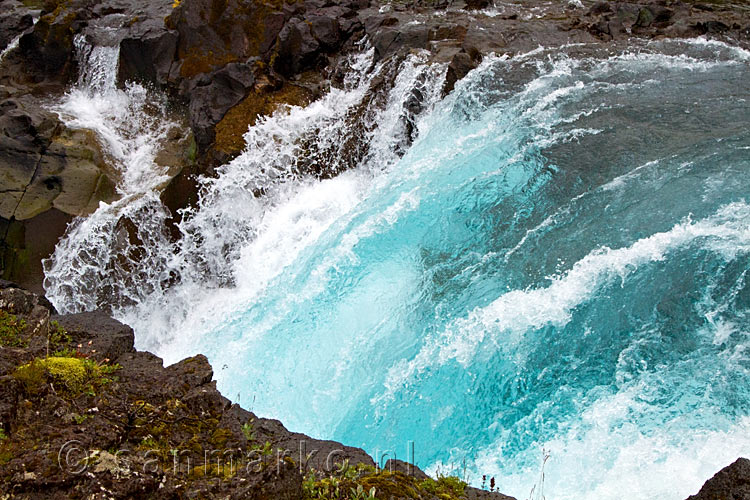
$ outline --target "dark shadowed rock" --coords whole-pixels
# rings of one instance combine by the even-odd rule
[[[304,21],[309,24],[312,35],[325,49],[333,49],[339,45],[341,38],[338,21],[336,16],[317,15],[308,16]]]
[[[446,72],[446,77],[442,92],[445,96],[452,91],[457,81],[461,79],[477,66],[477,62],[466,52],[459,52],[453,56]]]
[[[310,24],[300,19],[292,19],[284,26],[279,35],[277,45],[277,54],[273,66],[275,71],[288,78],[313,65],[321,48],[320,42],[313,35]]]
[[[32,66],[32,71],[36,74],[36,78],[53,80],[64,84],[72,78],[75,67],[73,39],[77,28],[78,17],[77,10],[72,6],[68,9],[57,10],[42,15],[32,31],[24,35],[20,40],[19,46],[26,59]]]
[[[469,10],[473,10],[484,9],[488,7],[490,3],[489,0],[465,0],[465,8]]]
[[[118,69],[118,80],[125,81],[153,82],[159,85],[166,85],[176,56],[178,37],[176,31],[162,30],[157,30],[153,33],[149,33],[136,37],[130,37],[123,39],[120,45],[120,57]]]
[[[421,480],[429,478],[429,476],[413,464],[396,459],[388,459],[382,467],[385,470],[391,472],[399,472],[405,475],[414,477]]]
[[[6,48],[11,42],[15,38],[20,35],[33,24],[33,17],[29,9],[25,8],[23,4],[14,0],[4,0],[0,2],[0,51]]]
[[[99,359],[107,358],[114,361],[124,354],[133,351],[134,340],[132,328],[115,320],[103,311],[93,311],[67,315],[52,316],[50,321],[55,321],[68,332],[75,344],[83,344],[79,351]]]
[[[739,458],[735,462],[721,470],[704,484],[700,491],[695,495],[690,496],[687,500],[746,500],[750,499],[750,460],[743,458]]]
[[[228,110],[237,104],[245,97],[255,81],[253,65],[252,61],[248,63],[231,63],[213,73],[208,77],[200,80],[200,84],[190,94],[190,100],[189,109],[192,128],[199,148],[204,149],[214,142],[214,128],[224,116]]]

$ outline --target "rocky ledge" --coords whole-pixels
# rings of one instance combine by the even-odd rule
[[[455,476],[431,478],[412,464],[393,459],[378,465],[364,450],[288,431],[279,421],[259,417],[231,402],[217,391],[210,364],[202,354],[165,367],[159,356],[135,350],[132,330],[100,311],[70,315],[58,315],[46,299],[2,281],[0,293],[0,487],[5,499],[231,498],[236,499],[461,499],[512,500],[499,492],[474,489]],[[716,474],[691,500],[741,500],[750,498],[750,460],[742,458]]]

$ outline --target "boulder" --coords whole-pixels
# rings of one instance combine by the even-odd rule
[[[178,35],[174,30],[156,29],[148,33],[124,38],[120,44],[120,56],[118,68],[118,80],[122,82],[129,81],[147,82],[163,86],[168,83],[170,72],[174,63],[177,49]]]
[[[334,49],[340,44],[341,38],[341,34],[336,16],[322,15],[313,15],[306,17],[305,21],[309,26],[313,37],[319,42],[322,47],[329,50]]]
[[[290,78],[313,65],[321,49],[321,45],[313,34],[310,24],[300,19],[291,19],[283,28],[279,34],[273,66],[274,70],[285,77]]]
[[[215,136],[214,128],[222,119],[228,110],[240,102],[247,94],[255,82],[254,60],[247,63],[231,63],[212,73],[209,77],[201,79],[199,85],[190,92],[190,99],[189,110],[191,125],[199,149],[204,150],[214,142]]]
[[[488,7],[490,3],[489,0],[465,0],[465,8],[468,10],[473,10],[484,9]]]
[[[35,79],[46,79],[55,81],[65,84],[75,75],[74,43],[73,45],[74,34],[78,31],[79,25],[78,17],[79,12],[74,6],[61,3],[59,7],[41,16],[31,32],[22,36],[19,45],[25,59],[31,66],[30,71],[36,75]]]
[[[105,359],[116,360],[123,355],[134,351],[134,334],[131,328],[110,317],[106,312],[98,310],[76,314],[62,315],[54,315],[50,319],[57,322],[70,336],[74,344],[78,344],[82,346],[78,351],[95,359]]]
[[[467,52],[463,51],[454,55],[449,64],[447,69],[445,82],[442,91],[444,96],[452,91],[457,81],[461,79],[477,66],[478,62],[471,57]]]

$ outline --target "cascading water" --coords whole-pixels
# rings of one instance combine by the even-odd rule
[[[167,118],[165,105],[160,98],[137,84],[128,84],[124,91],[116,87],[119,44],[92,46],[84,35],[78,34],[74,40],[77,59],[81,68],[78,83],[54,109],[67,127],[92,129],[101,143],[117,181],[118,200],[110,204],[102,203],[94,213],[85,218],[76,219],[56,248],[53,258],[45,261],[45,289],[59,301],[61,311],[91,310],[106,303],[137,303],[141,296],[165,285],[166,279],[161,273],[164,252],[169,252],[170,241],[166,234],[165,223],[168,213],[161,203],[158,190],[168,179],[167,168],[157,165],[155,157],[168,132],[177,125]]]
[[[156,237],[139,243],[151,269],[128,281],[105,265],[119,251],[115,220],[96,215],[77,223],[58,247],[46,270],[49,296],[62,310],[81,310],[98,303],[97,288],[118,289],[131,300],[112,301],[118,317],[134,327],[139,346],[154,349],[169,362],[203,351],[215,365],[220,390],[262,415],[280,418],[289,428],[406,458],[407,443],[413,441],[417,464],[434,470],[466,465],[474,483],[483,474],[496,477],[499,490],[525,498],[536,479],[543,447],[552,454],[546,465],[545,495],[556,499],[607,498],[680,499],[697,490],[707,477],[750,449],[750,286],[747,275],[750,252],[750,88],[750,53],[715,42],[656,42],[615,55],[585,45],[487,59],[444,100],[438,100],[441,71],[414,55],[400,63],[399,76],[379,103],[370,103],[359,139],[370,147],[353,169],[319,182],[298,173],[302,162],[345,161],[347,128],[382,65],[373,67],[368,52],[353,60],[349,82],[308,107],[286,109],[260,121],[246,133],[247,151],[202,182],[200,204],[184,216],[181,240],[173,246]],[[118,214],[130,213],[146,195],[125,190]],[[424,112],[408,117],[409,101],[419,94]],[[165,274],[180,276],[172,287],[161,286]]]

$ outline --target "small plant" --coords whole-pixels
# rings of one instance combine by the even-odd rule
[[[22,339],[21,336],[26,327],[26,322],[22,319],[18,319],[16,315],[11,314],[4,310],[0,310],[0,345],[7,347],[26,347],[27,342]]]
[[[49,339],[50,345],[55,347],[72,342],[72,338],[64,328],[57,323],[59,322],[52,320],[49,325],[50,332],[49,333]]]
[[[88,415],[84,414],[85,415],[74,415],[73,419],[77,425],[80,425],[84,423],[87,419],[92,418]]]
[[[352,495],[350,497],[351,500],[377,500],[375,496],[376,492],[376,488],[372,487],[369,492],[365,492],[363,485],[358,485],[356,489],[355,488],[351,488]]]
[[[529,495],[528,500],[546,500],[546,497],[544,495],[544,487],[545,473],[544,469],[547,461],[551,455],[549,451],[543,448],[542,451],[542,460],[540,474],[538,479],[536,483],[532,488]]]
[[[0,441],[3,441],[8,439],[8,437],[5,431],[1,426],[0,429]]]
[[[254,441],[255,437],[254,425],[253,424],[252,420],[251,420],[242,425],[242,426],[241,430],[247,441]]]
[[[350,460],[346,459],[339,465],[339,469],[337,471],[336,476],[342,479],[349,480],[354,480],[358,475],[358,471],[356,467],[350,465],[349,461]]]
[[[269,456],[273,454],[273,448],[270,442],[266,441],[262,447],[261,446],[256,444],[251,447],[252,450],[256,450],[260,452],[262,456]]]

